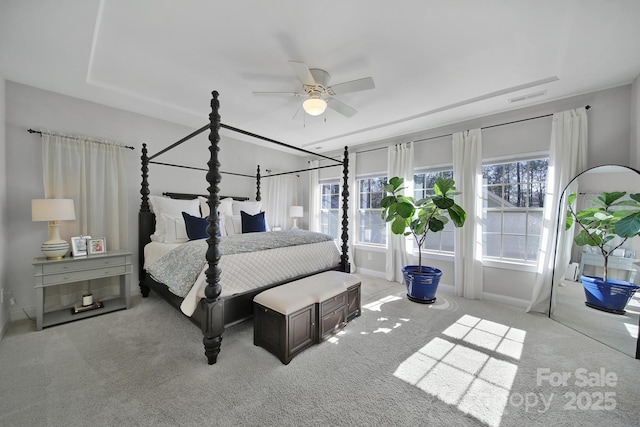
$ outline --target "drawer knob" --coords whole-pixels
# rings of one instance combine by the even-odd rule
[[[109,274],[109,270],[107,270],[106,269],[105,274]]]
[[[64,278],[65,280],[69,278],[68,276],[64,276]]]
[[[63,265],[65,266],[62,268],[67,269],[69,268],[68,265]]]

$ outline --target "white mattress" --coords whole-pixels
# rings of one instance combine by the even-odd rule
[[[244,292],[257,288],[296,277],[313,273],[337,266],[340,261],[340,253],[334,241],[326,241],[318,243],[271,249],[262,251],[221,256],[218,266],[221,270],[220,282],[222,286],[222,297]],[[181,304],[181,309],[186,315],[191,316],[195,310],[200,299],[204,297],[204,289],[206,285],[206,277],[205,272],[208,267],[206,264],[194,285]],[[145,246],[145,266],[152,261],[160,257],[180,244],[171,244],[152,242]],[[152,259],[147,259],[147,252]]]

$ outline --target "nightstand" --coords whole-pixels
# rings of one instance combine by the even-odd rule
[[[59,260],[48,260],[42,257],[33,259],[33,264],[35,268],[36,320],[37,330],[42,330],[42,328],[119,310],[130,308],[131,253],[126,251],[114,251],[105,254],[93,255],[75,258],[69,257]],[[44,313],[44,288],[77,282],[116,276],[120,276],[120,292],[119,297],[102,301],[103,307],[74,314],[71,307]]]

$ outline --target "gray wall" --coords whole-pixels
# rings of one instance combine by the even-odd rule
[[[393,144],[445,135],[464,130],[490,126],[554,113],[588,105],[592,107],[588,112],[589,124],[589,140],[588,161],[590,167],[605,164],[633,165],[630,159],[632,122],[630,113],[632,102],[632,85],[623,86],[480,118],[411,135],[373,142],[365,147],[350,147],[351,152],[370,150],[375,147],[386,147]],[[495,160],[520,154],[548,152],[551,132],[551,117],[547,117],[483,130],[483,159]],[[530,299],[534,280],[533,269],[515,265],[507,268],[503,265],[489,264],[484,267],[484,285],[485,297],[522,305]],[[451,136],[446,136],[416,143],[415,148],[415,167],[452,165]],[[384,275],[386,254],[384,249],[361,246],[354,248],[354,257],[359,270],[378,275]],[[357,154],[357,174],[386,173],[387,165],[387,149]],[[446,285],[454,283],[452,258],[437,257],[429,260],[429,264],[444,270],[442,282]],[[321,172],[321,178],[337,177],[337,171],[326,169]],[[638,119],[636,114],[634,123],[636,127]]]
[[[7,190],[6,179],[0,179],[0,294],[3,289],[8,289],[7,274],[7,198]],[[6,150],[5,119],[6,115],[5,100],[6,85],[4,79],[0,76],[0,177],[6,177]],[[9,321],[9,303],[7,298],[4,303],[0,303],[0,340],[4,334]]]
[[[127,170],[129,185],[129,237],[128,247],[134,254],[134,265],[137,266],[137,216],[140,200],[140,151],[143,142],[148,144],[149,154],[153,154],[194,131],[187,127],[11,82],[6,83],[6,133],[7,221],[6,240],[11,251],[7,251],[6,283],[16,298],[17,305],[11,307],[11,319],[22,317],[22,309],[33,310],[34,300],[32,258],[40,255],[40,244],[47,239],[47,224],[31,222],[30,200],[44,197],[40,136],[26,132],[30,128],[42,128],[70,134],[85,135],[114,140],[124,144],[136,147],[136,151],[127,151]],[[232,139],[222,132],[220,159],[224,171],[254,174],[258,162],[263,170],[268,168],[286,170],[300,169],[306,164],[303,157]],[[152,194],[159,194],[163,191],[206,193],[207,186],[205,172],[151,165],[149,181]],[[157,158],[161,162],[175,163],[205,168],[209,158],[208,145],[208,132],[204,132],[195,139]],[[255,197],[255,179],[223,175],[220,188],[223,194]],[[134,268],[132,293],[138,293],[137,268]],[[209,111],[207,104],[203,109],[203,125],[207,123]],[[224,120],[224,103],[220,111]]]

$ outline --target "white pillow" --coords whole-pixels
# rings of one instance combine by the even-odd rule
[[[232,216],[233,214],[232,210],[233,198],[226,198],[219,201],[218,210],[220,218],[226,215]],[[207,198],[202,196],[198,196],[200,206],[200,210],[202,214],[202,217],[208,217],[210,213],[209,205],[207,203]]]
[[[242,211],[250,215],[255,215],[261,212],[262,206],[262,202],[252,201],[234,201],[232,207],[232,215],[236,216],[241,214],[239,213]]]
[[[182,217],[182,212],[186,212],[191,215],[199,217],[200,215],[200,208],[198,199],[188,200],[170,199],[172,198],[157,196],[149,196],[152,209],[156,216],[156,230],[152,237],[154,241],[164,242],[166,233],[165,221],[161,220],[164,213],[170,217]]]
[[[223,222],[225,231],[227,236],[235,234],[242,234],[242,224],[240,215],[236,215],[232,216],[224,215],[223,218],[224,218]]]
[[[188,241],[188,236],[186,231],[186,227],[183,216],[178,217],[174,217],[170,216],[165,213],[161,213],[161,219],[164,223],[165,231],[164,243],[184,243]]]

